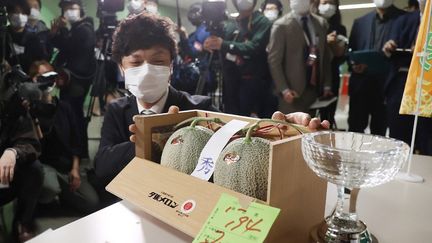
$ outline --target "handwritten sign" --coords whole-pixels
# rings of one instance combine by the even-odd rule
[[[208,181],[213,174],[215,168],[215,164],[220,154],[233,135],[243,128],[248,125],[248,122],[240,121],[235,119],[224,125],[222,128],[221,128],[212,136],[203,149],[200,155],[197,165],[195,169],[191,175],[200,179]]]
[[[222,194],[222,195],[203,227],[193,242],[194,243],[229,243],[233,242],[237,243],[256,242],[263,242],[277,217],[280,211],[280,209],[257,203],[252,202],[247,209],[241,206],[237,198],[234,197],[227,194]]]

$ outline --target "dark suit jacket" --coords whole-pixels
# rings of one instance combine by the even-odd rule
[[[135,144],[129,141],[130,133],[128,129],[129,125],[133,124],[133,116],[138,115],[138,109],[135,96],[121,98],[110,104],[109,105],[105,114],[101,134],[100,146],[95,158],[95,172],[97,177],[107,183],[113,179],[135,156]],[[168,97],[163,112],[167,112],[170,106],[176,105],[181,110],[201,109],[202,110],[217,111],[212,105],[210,97],[200,96],[192,96],[185,92],[178,91],[170,86]]]
[[[397,19],[393,26],[389,39],[394,40],[399,48],[410,49],[415,43],[417,36],[418,30],[420,23],[420,14],[418,10],[414,12],[405,14]],[[398,93],[397,98],[402,98],[398,96],[400,96],[404,89],[406,80],[407,72],[401,73],[399,71],[400,68],[409,68],[411,61],[412,55],[401,55],[396,53],[392,55],[391,61],[392,65],[390,70],[389,77],[386,82],[385,87],[385,91],[386,95],[390,95]]]
[[[374,32],[372,27],[375,23],[376,18],[377,14],[376,10],[373,11],[359,18],[355,19],[351,32],[349,40],[349,47],[352,51],[367,50],[371,49],[374,45],[372,36]],[[371,76],[363,74],[352,73],[350,81],[349,93],[351,95],[355,94],[364,88],[364,82],[367,80],[373,80],[380,81],[383,85],[386,77],[379,77]],[[406,12],[397,8],[392,5],[392,13],[388,20],[386,21],[386,25],[390,25],[390,30],[398,17],[406,13]],[[390,31],[384,37],[385,41],[389,39],[390,35]],[[381,47],[376,47],[376,49],[381,50],[383,46],[379,46]]]

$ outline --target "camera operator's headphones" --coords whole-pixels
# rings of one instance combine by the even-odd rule
[[[187,16],[189,21],[195,26],[199,26],[202,22],[202,6],[201,2],[199,2],[192,4],[189,9]]]
[[[61,16],[65,15],[64,14],[64,10],[63,9],[64,5],[71,4],[76,4],[80,6],[80,16],[81,18],[85,16],[84,7],[83,9],[82,1],[80,0],[60,0],[59,5],[59,6],[61,9]]]

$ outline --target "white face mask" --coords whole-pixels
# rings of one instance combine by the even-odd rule
[[[336,9],[336,5],[330,4],[326,3],[328,4],[320,4],[318,8],[319,12],[320,15],[328,19],[332,17],[336,13],[337,7]]]
[[[387,8],[391,6],[393,4],[394,0],[374,0],[374,2],[377,8]]]
[[[10,22],[13,27],[17,28],[21,28],[25,26],[28,20],[28,16],[23,14],[12,14],[10,18]]]
[[[67,21],[72,24],[80,20],[80,10],[76,9],[69,9],[64,12],[64,16]]]
[[[31,8],[31,11],[29,17],[30,20],[39,20],[40,18],[41,13],[40,12],[39,10],[35,8]]]
[[[150,13],[157,14],[158,12],[158,7],[155,5],[148,5],[147,7],[146,5],[146,10]]]
[[[295,13],[302,16],[307,15],[310,11],[310,1],[308,0],[290,0],[290,6],[294,13]]]
[[[239,13],[240,12],[248,11],[252,10],[252,9],[254,6],[254,1],[252,0],[237,0],[237,5]]]
[[[129,12],[135,14],[139,13],[144,10],[144,2],[141,0],[131,0],[128,6],[128,8]]]
[[[153,103],[159,100],[164,94],[168,90],[169,78],[171,74],[171,71],[170,67],[157,65],[153,65],[146,63],[142,65],[137,67],[129,68],[125,70],[125,85],[128,90],[139,99],[147,103]]]
[[[264,10],[264,16],[266,17],[272,22],[276,20],[278,18],[279,12],[278,10]]]

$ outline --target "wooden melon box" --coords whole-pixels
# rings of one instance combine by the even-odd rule
[[[261,201],[186,174],[181,173],[153,162],[156,144],[161,141],[166,140],[173,131],[173,126],[187,119],[194,117],[216,117],[225,122],[235,119],[249,122],[251,125],[258,120],[252,118],[197,110],[181,112],[177,114],[163,114],[147,116],[135,116],[135,122],[138,128],[136,147],[136,156],[125,168],[106,188],[110,192],[140,208],[147,213],[183,232],[193,237],[197,235],[218,201],[222,193],[226,193],[238,198],[241,203],[246,206],[254,200],[263,203],[282,209],[265,242],[308,242],[309,233],[313,226],[324,218],[327,183],[316,176],[308,167],[302,156],[301,147],[301,136],[296,135],[280,140],[271,142],[267,197],[266,201]],[[196,206],[192,212],[188,214],[182,213],[179,209],[183,203],[191,200],[196,201]]]

